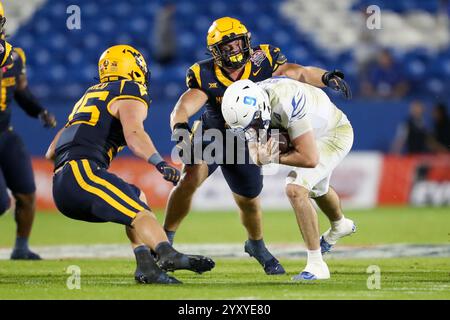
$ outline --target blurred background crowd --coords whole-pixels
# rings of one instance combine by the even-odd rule
[[[342,70],[353,91],[354,99],[347,102],[328,90],[333,99],[349,116],[356,131],[355,150],[375,150],[384,152],[407,153],[449,152],[450,134],[448,113],[450,96],[450,0],[341,0],[337,1],[277,0],[264,1],[250,0],[115,0],[76,0],[76,5],[80,8],[81,20],[80,28],[68,29],[66,21],[72,13],[66,9],[75,1],[63,0],[38,0],[16,1],[4,1],[7,19],[7,29],[13,44],[24,49],[27,56],[28,78],[34,93],[55,113],[61,125],[73,105],[87,87],[95,83],[98,57],[105,48],[113,44],[126,43],[133,45],[143,52],[151,67],[151,93],[153,105],[148,122],[148,130],[156,136],[159,146],[167,155],[170,151],[168,116],[178,97],[185,89],[185,73],[188,67],[199,60],[206,59],[206,32],[214,19],[227,15],[241,19],[251,32],[253,44],[267,43],[280,47],[290,61],[302,64]],[[48,139],[47,133],[38,132],[38,126],[28,125],[28,119],[20,112],[15,112],[14,119],[18,126],[26,126],[25,139]],[[32,153],[38,155],[43,153],[46,143],[33,143],[30,147]],[[375,11],[367,10],[373,4],[380,8],[378,21]],[[375,21],[375,27],[371,26],[370,21]]]

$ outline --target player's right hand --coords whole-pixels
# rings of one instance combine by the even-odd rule
[[[179,154],[182,159],[183,156],[183,150],[189,150],[191,147],[191,141],[190,137],[192,133],[191,129],[188,124],[189,123],[186,122],[182,123],[176,123],[173,128],[172,137],[174,137],[178,139],[176,146],[179,150]]]
[[[164,179],[167,181],[172,182],[175,187],[180,179],[180,174],[179,170],[163,161],[162,161],[156,165],[157,170],[162,174]]]
[[[348,99],[351,99],[352,95],[351,90],[349,86],[344,79],[344,74],[342,71],[338,70],[332,70],[334,71],[329,71],[322,75],[322,82],[327,86],[332,89],[336,91],[341,91],[344,96]]]
[[[277,143],[271,138],[265,143],[259,143],[258,146],[257,155],[257,159],[256,164],[259,166],[266,165],[272,163],[278,163],[279,161],[280,152]]]
[[[52,128],[56,127],[56,123],[57,124],[55,116],[51,113],[46,110],[43,110],[38,116],[40,120],[45,128]]]

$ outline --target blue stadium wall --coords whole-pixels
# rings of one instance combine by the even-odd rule
[[[389,150],[390,144],[394,136],[398,124],[407,117],[408,109],[408,100],[395,102],[358,100],[346,101],[339,99],[334,99],[336,104],[347,114],[354,128],[355,134],[355,140],[353,150],[376,150],[385,152]],[[45,130],[36,119],[30,118],[14,104],[13,117],[13,124],[15,129],[23,138],[30,152],[37,156],[44,154],[48,145],[56,132],[56,130]],[[157,101],[153,100],[145,126],[158,148],[162,154],[170,154],[173,144],[170,140],[169,115],[177,99],[170,101]],[[59,129],[64,124],[76,100],[64,100],[62,101],[42,101],[45,106],[56,115]],[[427,107],[431,110],[431,100]],[[128,153],[127,149],[124,154]]]

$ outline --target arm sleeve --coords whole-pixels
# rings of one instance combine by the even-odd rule
[[[15,63],[19,64],[20,70],[20,74],[22,75],[26,75],[26,56],[24,51],[23,50],[23,49],[15,47],[13,50],[17,58],[13,57],[14,63],[17,64]]]
[[[285,55],[281,51],[281,49],[277,47],[269,46],[269,50],[272,57],[272,64],[273,72],[275,72],[278,68],[280,66],[286,63],[287,63],[287,59]]]
[[[40,113],[45,110],[40,104],[35,97],[31,92],[28,86],[21,90],[16,90],[14,93],[14,97],[19,106],[29,115],[32,117],[37,118]]]
[[[306,98],[302,92],[297,92],[290,101],[283,101],[284,107],[288,121],[288,132],[291,139],[294,139],[300,136],[310,130],[312,130],[311,124],[306,112]]]
[[[140,101],[144,103],[148,107],[150,106],[151,102],[148,91],[147,87],[139,83],[132,81],[123,80],[120,85],[119,93],[115,99],[118,100],[128,99],[132,99]]]
[[[186,85],[188,88],[195,89],[202,89],[202,86],[200,74],[200,68],[199,64],[195,64],[189,68],[186,74]]]
[[[312,130],[312,127],[309,118],[306,116],[302,118],[291,122],[290,123],[288,129],[289,136],[291,140],[292,140],[298,137],[311,130]]]

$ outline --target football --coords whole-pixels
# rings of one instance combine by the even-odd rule
[[[271,135],[270,135],[273,140],[278,142],[278,148],[280,152],[280,154],[283,154],[289,151],[291,147],[290,139],[289,136],[288,132],[284,131],[279,131],[276,133],[272,133],[271,131]]]

